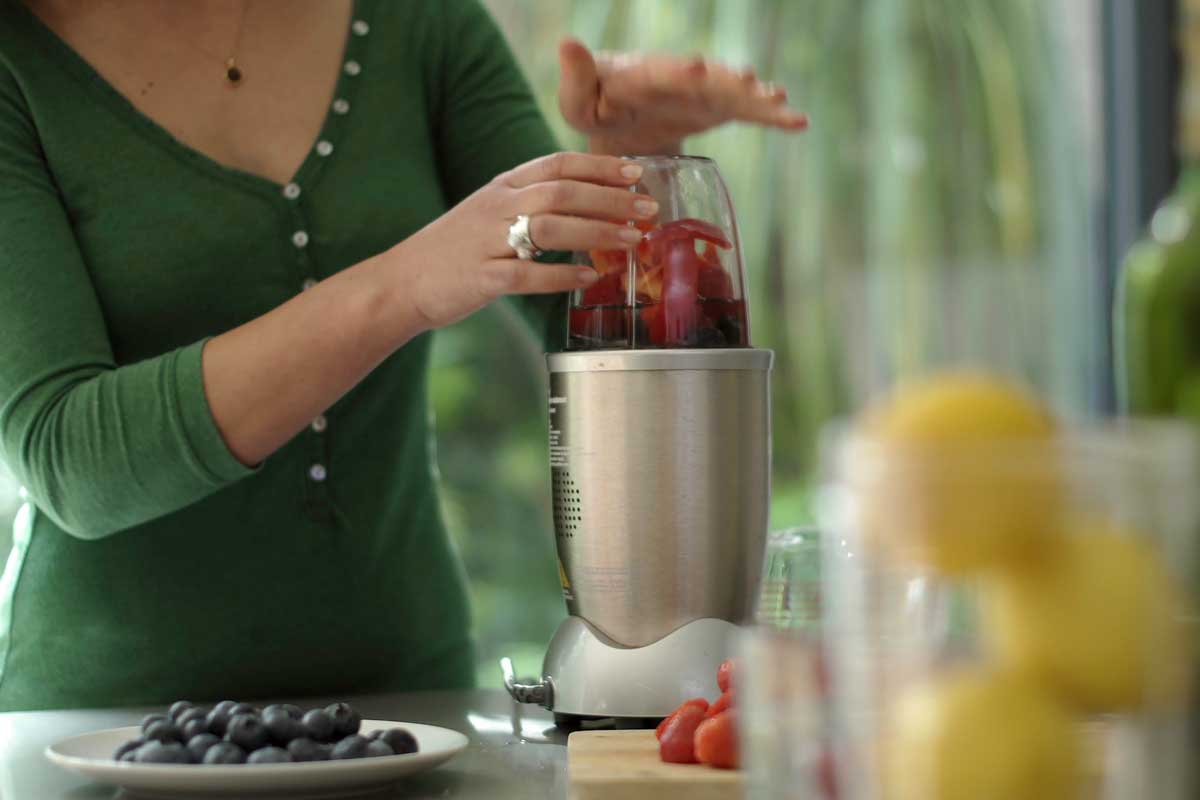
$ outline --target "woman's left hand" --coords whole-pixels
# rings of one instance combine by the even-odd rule
[[[589,136],[589,149],[596,153],[616,155],[677,154],[684,138],[730,121],[741,121],[794,131],[807,128],[807,116],[788,108],[786,90],[760,82],[752,69],[738,70],[698,58],[622,53],[592,53],[577,39],[564,39],[559,50],[561,71],[559,106],[568,124]]]

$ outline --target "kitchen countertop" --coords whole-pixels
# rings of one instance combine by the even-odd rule
[[[368,718],[431,724],[462,731],[471,740],[468,749],[437,769],[399,782],[394,790],[369,797],[406,798],[488,798],[494,800],[567,797],[566,736],[554,727],[550,712],[533,706],[515,704],[502,689],[355,696],[338,698],[307,698],[291,700],[302,707],[322,706],[337,699],[349,701]],[[0,713],[0,797],[4,800],[101,800],[127,797],[114,788],[94,783],[50,763],[41,752],[49,744],[61,738],[94,730],[138,724],[145,714],[163,711],[159,707],[101,710]]]

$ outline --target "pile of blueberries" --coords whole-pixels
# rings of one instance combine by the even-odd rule
[[[226,700],[206,709],[183,700],[171,705],[167,714],[151,714],[142,721],[140,736],[121,745],[112,756],[116,761],[163,764],[253,764],[339,760],[413,753],[419,748],[411,733],[401,728],[375,731],[366,736],[359,735],[361,715],[347,703],[337,703],[305,712],[291,704],[269,705],[260,711],[250,705]]]

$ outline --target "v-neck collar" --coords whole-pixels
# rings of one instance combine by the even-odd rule
[[[42,46],[52,51],[55,61],[97,94],[108,106],[148,140],[201,170],[238,183],[249,189],[278,195],[288,184],[311,185],[327,158],[316,150],[318,143],[326,142],[336,147],[349,115],[334,111],[334,105],[343,101],[352,107],[354,90],[362,80],[359,74],[365,58],[374,3],[352,0],[350,18],[345,35],[342,56],[338,63],[338,79],[325,110],[322,124],[300,165],[286,185],[263,175],[225,164],[179,139],[162,125],[137,107],[102,75],[78,52],[49,27],[20,0],[8,0],[25,19]]]

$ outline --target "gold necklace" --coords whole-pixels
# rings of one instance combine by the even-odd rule
[[[239,17],[234,40],[229,56],[224,58],[198,47],[193,41],[192,46],[199,52],[208,57],[222,62],[224,70],[224,79],[231,88],[235,88],[240,85],[244,78],[244,73],[237,60],[245,17],[250,1],[246,0],[242,5]]]

